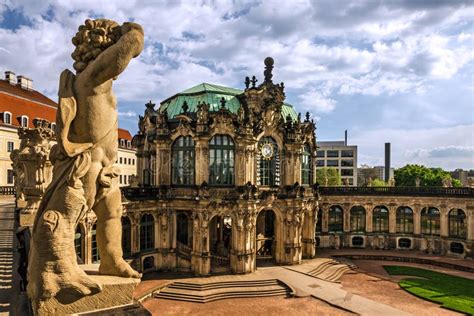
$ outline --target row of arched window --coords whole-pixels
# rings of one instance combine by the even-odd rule
[[[467,236],[467,222],[466,213],[461,209],[452,209],[448,214],[448,233],[449,237],[465,239]],[[422,208],[421,215],[421,234],[428,235],[440,235],[440,211],[436,208],[432,207]],[[414,233],[414,214],[412,208],[405,206],[400,206],[396,212],[396,233],[403,233],[410,234]],[[376,233],[389,233],[389,210],[384,206],[376,206],[372,213],[372,231]],[[362,233],[366,231],[366,211],[364,207],[360,206],[353,206],[350,211],[350,231],[356,233]],[[335,205],[330,207],[328,217],[328,232],[343,232],[344,212],[340,206]],[[317,228],[317,232],[321,232],[322,213],[319,209]]]
[[[140,251],[148,251],[154,249],[154,217],[150,214],[145,214],[141,216],[139,232],[140,238]],[[131,244],[132,226],[129,218],[125,216],[121,218],[122,224],[122,244],[123,254],[125,258],[130,257],[132,253],[131,249]],[[84,247],[83,232],[80,226],[77,226],[75,236],[75,247],[78,258],[82,261],[84,260]],[[100,261],[100,258],[97,245],[96,232],[96,224],[93,224],[91,231],[91,259],[93,263]]]
[[[234,185],[235,177],[235,144],[231,137],[227,135],[216,135],[209,140],[209,185],[230,186]],[[172,185],[195,185],[195,143],[191,136],[181,136],[172,143]],[[272,186],[278,186],[280,183],[280,151],[277,144],[273,138],[269,137],[265,137],[260,140],[256,157],[257,161],[257,185]],[[302,153],[301,166],[301,181],[303,185],[308,185],[312,183],[312,163],[310,146],[306,144]]]

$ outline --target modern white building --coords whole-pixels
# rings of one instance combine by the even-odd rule
[[[347,145],[347,136],[345,141],[318,141],[318,145],[316,165],[317,169],[326,167],[329,168],[335,168],[338,170],[341,177],[342,183],[351,186],[357,186],[357,145]]]

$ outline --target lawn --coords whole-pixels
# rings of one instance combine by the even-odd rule
[[[412,278],[408,278],[402,279],[399,283],[400,287],[417,296],[427,300],[442,304],[443,307],[464,313],[474,315],[474,281],[464,278],[447,274],[419,268],[403,266],[384,266],[384,268],[389,274],[394,275],[415,276],[424,279]]]

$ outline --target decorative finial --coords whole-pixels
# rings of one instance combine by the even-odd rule
[[[299,122],[301,122],[301,113],[298,113],[297,120]]]
[[[186,114],[189,108],[189,107],[186,101],[185,100],[182,106],[182,110],[183,112],[181,113]]]
[[[152,103],[151,99],[149,102],[145,104],[147,108],[149,108],[153,109],[155,105],[156,104]]]
[[[264,59],[265,69],[264,73],[265,81],[266,82],[272,82],[272,76],[273,78],[272,71],[274,63],[274,62],[273,58],[269,57],[268,57]]]
[[[225,109],[226,100],[223,96],[220,101],[221,105],[221,109]]]
[[[255,76],[252,76],[252,81],[251,79],[252,87],[253,88],[257,87],[256,86],[257,81],[258,83],[258,78],[257,80]]]
[[[282,90],[284,90],[285,86],[284,87],[284,82],[280,82],[282,83],[280,85]]]
[[[245,78],[245,83],[246,89],[248,89],[250,85],[250,80],[248,76],[246,77]]]
[[[305,122],[309,122],[310,120],[310,113],[308,112],[306,112],[305,117],[305,119],[306,117]]]

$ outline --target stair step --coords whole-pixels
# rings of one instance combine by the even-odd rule
[[[275,296],[284,295],[288,295],[289,291],[286,289],[274,289],[276,290],[262,291],[251,291],[235,292],[231,292],[217,293],[205,296],[193,295],[187,295],[171,293],[162,292],[158,293],[153,296],[154,298],[163,299],[204,303],[223,299],[238,298],[261,297]]]

